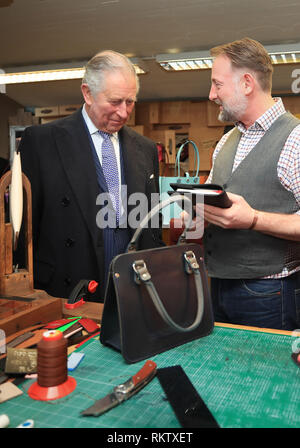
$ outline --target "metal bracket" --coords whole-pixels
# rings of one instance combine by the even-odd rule
[[[139,284],[141,280],[142,281],[145,282],[151,279],[151,276],[144,261],[145,260],[136,260],[132,265],[133,269],[135,273],[135,282]]]
[[[192,274],[194,272],[199,269],[199,265],[197,261],[196,257],[193,251],[188,251],[184,253],[185,265],[186,271],[188,274]]]

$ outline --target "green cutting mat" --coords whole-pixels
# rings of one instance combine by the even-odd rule
[[[289,336],[220,327],[216,327],[211,335],[153,357],[159,368],[180,364],[222,428],[269,428],[300,427],[300,370],[291,358],[293,337]],[[74,392],[59,400],[44,402],[32,400],[26,392],[33,381],[26,380],[20,387],[24,390],[24,394],[0,405],[0,414],[7,413],[11,422],[10,427],[14,427],[28,419],[34,419],[35,427],[46,428],[62,427],[67,428],[175,428],[180,426],[166,398],[157,378],[154,378],[150,384],[129,400],[99,417],[80,417],[80,412],[108,393],[113,387],[125,381],[143,365],[144,361],[134,364],[126,364],[119,353],[99,344],[99,340],[94,339],[84,345],[78,350],[85,353],[85,357],[77,369],[70,374],[77,380],[77,386]]]

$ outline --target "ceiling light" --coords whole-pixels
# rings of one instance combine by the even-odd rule
[[[270,57],[271,55],[271,59],[273,64],[277,64],[278,63],[277,58],[275,54],[271,54]]]
[[[210,55],[209,51],[198,51],[193,52],[172,54],[160,54],[156,56],[156,61],[164,70],[169,71],[198,70],[201,69],[210,69],[212,66],[213,59]],[[300,63],[300,43],[294,44],[275,46],[265,46],[271,58],[273,64],[283,64]]]
[[[273,64],[289,64],[300,63],[300,52],[296,52],[292,51],[294,52],[283,52],[269,53]]]
[[[49,66],[29,67],[11,68],[0,71],[0,85],[23,83],[32,83],[46,81],[53,81],[77,79],[82,79],[84,72],[85,63],[76,63],[77,67],[73,67],[69,68],[65,68],[66,66],[70,66],[70,64],[60,64],[64,68],[54,68],[54,65]],[[146,69],[140,65],[138,59],[131,60],[138,75],[146,73]]]
[[[144,61],[139,58],[135,58],[131,57],[133,58],[129,58],[134,67],[136,74],[139,75],[147,73],[148,70],[146,65],[144,62]]]
[[[269,46],[265,46],[265,47],[269,54],[272,60],[272,64],[289,64],[300,63],[300,43],[295,43],[293,44],[285,44]]]
[[[156,60],[164,70],[169,71],[197,70],[202,69],[207,69],[211,68],[213,59],[206,50],[202,52],[194,52],[171,54],[161,54],[156,56]]]
[[[30,83],[38,82],[43,81],[53,81],[62,80],[79,79],[83,77],[84,69],[77,68],[79,69],[54,70],[42,71],[25,72],[9,73],[0,74],[0,85],[3,84]]]

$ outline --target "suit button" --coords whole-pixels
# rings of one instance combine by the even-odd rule
[[[64,280],[64,284],[65,286],[69,286],[71,283],[71,279],[68,277],[67,276]]]
[[[70,203],[70,199],[67,197],[63,197],[61,201],[61,205],[64,207],[67,207]]]
[[[65,241],[65,247],[72,247],[75,243],[75,241],[73,239],[69,238],[68,237]]]
[[[210,256],[212,252],[209,250],[207,251],[207,255],[209,255]]]

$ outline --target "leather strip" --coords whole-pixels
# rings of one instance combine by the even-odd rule
[[[157,375],[158,379],[179,422],[183,428],[219,428],[219,425],[198,393],[180,365],[157,369]]]
[[[33,331],[41,328],[44,327],[45,323],[41,323],[36,325],[28,327],[27,327],[6,337],[6,343],[8,343],[13,340],[20,335],[24,334],[25,333]]]

